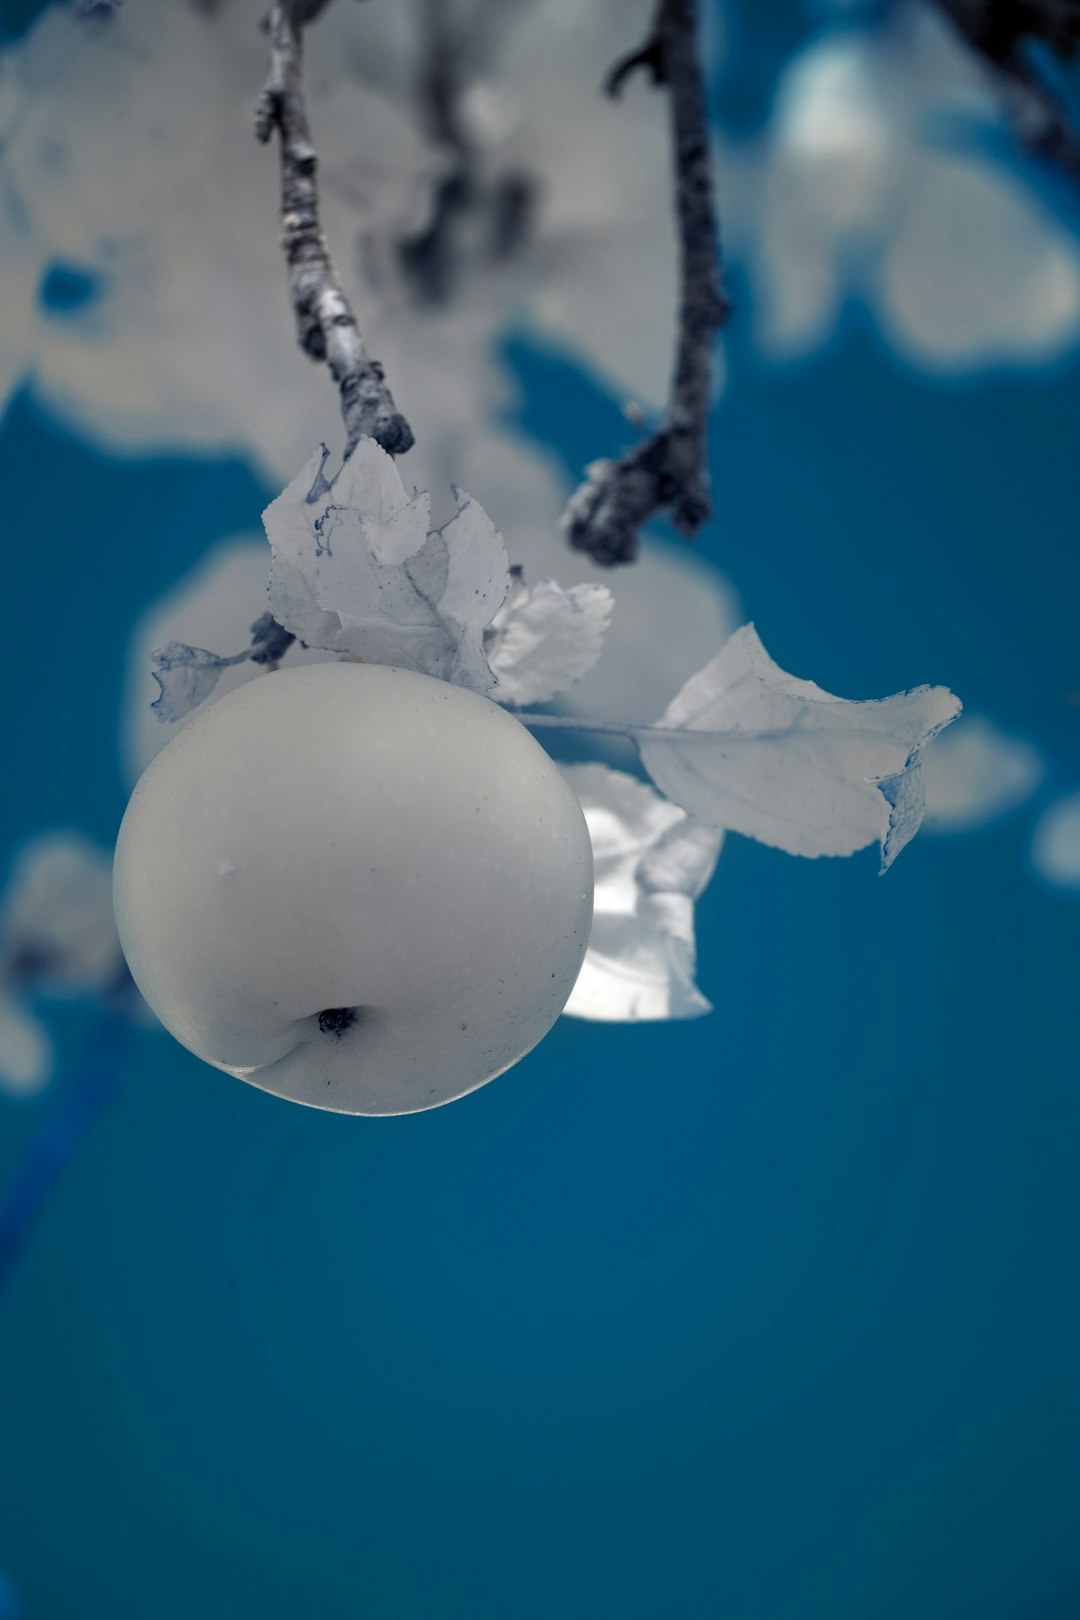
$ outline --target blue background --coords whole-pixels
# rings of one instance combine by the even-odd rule
[[[565,1022],[511,1074],[451,1107],[404,1119],[350,1120],[289,1106],[207,1069],[162,1035],[136,1034],[115,1097],[63,1178],[0,1300],[0,1556],[32,1620],[349,1617],[371,1620],[656,1620],[1073,1620],[1080,1611],[1080,1328],[1076,1276],[1080,1107],[1075,1063],[1080,910],[1031,878],[1023,814],[975,836],[918,840],[882,882],[872,856],[805,863],[732,837],[699,912],[700,981],[718,1010],[693,1025],[621,1028]],[[717,516],[699,547],[731,576],[778,662],[847,696],[880,695],[924,679],[949,683],[972,707],[1040,742],[1062,791],[1080,781],[1077,500],[1075,478],[1080,379],[1076,367],[947,388],[904,371],[858,321],[826,358],[790,371],[765,370],[748,350],[750,295],[736,264],[731,384],[712,425]],[[7,614],[0,650],[11,775],[0,805],[0,849],[61,823],[111,844],[125,802],[115,734],[131,621],[218,537],[253,527],[272,492],[236,461],[112,460],[69,437],[22,394],[0,429]],[[522,428],[557,449],[571,474],[627,433],[614,404],[568,362],[515,336],[503,356],[523,384]],[[75,1071],[91,1014],[65,1007],[51,1019],[66,1058],[53,1096],[0,1114],[0,1176],[6,1179]]]

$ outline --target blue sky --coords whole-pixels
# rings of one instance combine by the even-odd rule
[[[516,1070],[454,1106],[406,1119],[350,1120],[289,1106],[204,1067],[164,1036],[138,1031],[117,1077],[117,1093],[58,1189],[0,1304],[0,1557],[33,1620],[348,1617],[370,1620],[655,1620],[911,1620],[1072,1620],[1080,1604],[1080,1440],[1076,1018],[1080,908],[1030,878],[1023,815],[964,839],[919,839],[882,881],[871,856],[805,863],[732,837],[699,913],[700,981],[718,1010],[695,1024],[634,1029],[564,1023]],[[770,371],[748,349],[751,293],[736,263],[731,383],[712,425],[716,515],[699,546],[730,578],[782,666],[853,698],[933,679],[1042,746],[1062,789],[1080,781],[1078,595],[1075,458],[1080,379],[1075,366],[945,388],[903,369],[864,328],[813,364]],[[74,440],[22,393],[0,426],[10,617],[1,643],[13,776],[0,810],[5,851],[41,827],[68,823],[110,843],[124,806],[116,723],[131,621],[218,537],[254,527],[270,491],[239,461],[116,460]],[[568,360],[513,337],[505,355],[523,388],[519,423],[572,469],[611,448],[616,406]],[[10,1177],[48,1101],[0,1115],[0,1173]],[[54,1019],[69,1085],[94,1015],[65,1006]]]

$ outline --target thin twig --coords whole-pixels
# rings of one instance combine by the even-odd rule
[[[986,66],[1000,86],[1008,115],[1023,148],[1052,162],[1074,180],[1080,180],[1080,133],[1069,111],[1028,54],[1028,41],[1040,40],[1065,60],[1074,57],[1080,44],[1080,0],[937,0],[938,7]]]
[[[706,444],[715,333],[729,317],[730,305],[721,287],[721,267],[704,87],[698,58],[697,0],[660,0],[653,33],[646,45],[615,66],[606,88],[616,96],[632,72],[646,68],[669,95],[681,281],[676,354],[668,408],[658,432],[618,460],[593,463],[586,480],[571,499],[562,521],[571,545],[605,565],[632,561],[638,551],[638,530],[653,514],[670,509],[675,526],[688,538],[696,534],[711,513]]]
[[[354,314],[344,294],[320,224],[316,154],[311,141],[302,85],[302,29],[322,11],[329,0],[275,0],[269,19],[271,58],[269,76],[256,113],[256,134],[265,143],[276,128],[280,134],[282,234],[300,345],[311,358],[326,362],[339,389],[347,436],[346,457],[363,436],[373,437],[392,456],[407,451],[415,441],[408,421],[397,411],[381,365],[366,352]]]

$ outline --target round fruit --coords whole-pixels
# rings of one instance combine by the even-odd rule
[[[491,701],[429,677],[387,667],[331,662],[264,675],[207,707],[153,759],[132,795],[118,838],[113,887],[120,938],[133,976],[153,1011],[182,1043],[207,1062],[278,1095],[315,1106],[356,1114],[407,1113],[451,1101],[507,1070],[547,1033],[570,995],[588,945],[593,893],[591,844],[580,805],[558,768],[519,722]]]

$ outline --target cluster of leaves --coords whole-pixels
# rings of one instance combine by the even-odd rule
[[[590,955],[567,1012],[597,1018],[687,1017],[709,1010],[694,984],[693,903],[710,877],[725,830],[737,832],[799,856],[846,855],[877,842],[884,871],[919,828],[924,806],[920,767],[922,750],[958,713],[961,705],[945,688],[925,686],[878,701],[847,702],[779,669],[748,624],[684,685],[658,720],[636,724],[581,720],[543,713],[521,716],[533,728],[560,726],[630,739],[652,784],[599,765],[570,772],[592,832],[597,863],[596,920]],[[268,603],[283,652],[293,640],[332,656],[408,668],[521,709],[554,699],[597,663],[611,615],[610,592],[595,583],[564,590],[548,579],[531,585],[510,564],[500,535],[477,501],[455,489],[456,511],[447,523],[432,528],[428,494],[406,490],[394,461],[372,440],[363,440],[332,481],[326,478],[327,451],[314,456],[263,515],[272,553]],[[247,653],[224,656],[173,642],[155,654],[159,717],[174,722],[207,697],[221,669],[250,656],[270,668],[263,622],[263,638]]]
[[[162,721],[178,721],[209,696],[221,671],[248,658],[274,668],[294,640],[334,655],[411,669],[517,706],[547,702],[589,671],[600,657],[612,610],[611,594],[603,585],[583,584],[564,590],[549,579],[530,585],[510,564],[500,535],[477,502],[455,488],[456,512],[447,523],[432,529],[428,493],[407,493],[393,460],[372,439],[364,439],[331,483],[325,478],[326,449],[315,455],[263,515],[272,551],[269,591],[270,613],[255,623],[251,649],[223,656],[173,640],[152,656],[161,692],[153,707]],[[276,627],[276,643],[269,658],[270,627]]]

